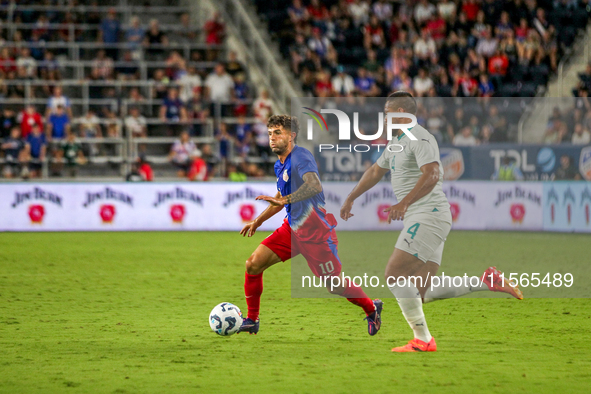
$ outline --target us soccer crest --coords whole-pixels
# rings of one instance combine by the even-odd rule
[[[283,179],[286,183],[289,180],[289,176],[287,170],[285,170],[283,174]]]

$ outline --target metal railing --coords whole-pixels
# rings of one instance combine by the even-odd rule
[[[83,34],[82,33],[94,32],[98,33],[101,29],[100,25],[96,24],[88,24],[84,23],[80,24],[74,23],[51,23],[41,26],[34,23],[5,23],[1,26],[9,32],[9,37],[13,37],[15,31],[23,31],[46,30],[54,33],[67,32],[68,42],[86,42],[84,41],[78,41]],[[186,28],[179,24],[163,24],[159,24],[159,30],[165,33],[172,33],[172,38],[174,38],[174,33],[183,32]],[[121,27],[121,31],[124,32],[132,26],[124,24]],[[202,28],[191,28],[196,33],[202,33]]]
[[[115,5],[99,6],[91,6],[81,5],[77,6],[57,5],[20,5],[14,2],[8,4],[0,5],[0,12],[5,12],[7,15],[7,21],[14,21],[14,17],[17,12],[24,11],[49,12],[69,12],[78,13],[83,15],[89,13],[97,13],[103,15],[108,14],[110,10],[114,10],[119,15],[127,22],[133,15],[145,15],[155,17],[162,15],[173,14],[179,14],[191,11],[189,7],[177,6],[132,6]]]
[[[230,21],[233,26],[236,30],[236,37],[241,41],[243,46],[247,48],[246,52],[249,61],[256,64],[261,68],[266,87],[269,91],[282,110],[287,113],[291,112],[291,98],[303,96],[297,92],[286,77],[289,74],[282,68],[277,58],[281,55],[272,53],[268,45],[249,16],[244,6],[240,0],[221,0],[215,3],[218,3],[218,9],[226,20]]]
[[[199,50],[215,50],[220,51],[221,58],[225,58],[225,45],[214,45],[202,43],[170,43],[166,45],[162,44],[141,45],[137,48],[136,44],[128,43],[122,43],[112,44],[108,43],[86,42],[21,42],[7,41],[2,44],[2,47],[13,48],[27,48],[34,49],[36,48],[44,50],[66,50],[70,61],[80,61],[82,53],[87,54],[87,58],[96,51],[103,49],[107,50],[112,49],[122,51],[127,51],[136,49],[144,51],[148,51],[155,50],[165,52],[169,52],[173,50],[180,51],[182,56],[186,59],[190,59],[192,51]]]

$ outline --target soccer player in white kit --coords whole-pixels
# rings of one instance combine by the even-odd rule
[[[436,274],[441,263],[444,243],[452,225],[452,220],[449,203],[442,189],[443,172],[438,145],[434,137],[419,124],[409,130],[418,140],[412,140],[401,130],[393,137],[378,160],[364,174],[342,205],[340,215],[345,221],[354,216],[351,212],[354,200],[373,187],[390,171],[392,184],[398,203],[388,208],[388,224],[393,220],[403,220],[404,227],[399,236],[387,265],[385,273],[388,287],[396,298],[403,314],[414,333],[414,338],[406,345],[391,350],[397,352],[436,351],[436,344],[428,329],[422,307],[422,298],[426,302],[438,299],[457,297],[475,291],[486,290],[506,292],[519,299],[523,298],[521,291],[501,276],[496,267],[491,267],[475,282],[463,280],[459,287],[448,277],[439,282],[443,285],[430,289],[430,280]],[[385,107],[385,113],[403,113],[416,114],[416,102],[410,93],[399,91],[389,95]],[[412,123],[410,118],[392,118],[394,124]],[[394,147],[388,148],[393,144],[402,145]],[[416,278],[412,284],[410,277]],[[472,287],[470,283],[479,283]]]

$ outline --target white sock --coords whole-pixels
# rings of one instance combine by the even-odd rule
[[[419,291],[412,283],[406,283],[405,287],[398,286],[396,285],[389,287],[390,290],[396,298],[401,309],[403,315],[414,333],[414,337],[427,343],[431,340],[432,337],[428,329],[422,307],[422,303]]]
[[[424,299],[424,303],[435,301],[441,299],[455,298],[477,291],[489,290],[488,286],[485,283],[481,282],[479,277],[450,277],[445,275],[440,277],[439,284],[437,281],[433,282],[433,277],[432,280],[433,289],[430,285],[427,289]],[[471,283],[476,285],[472,287]]]

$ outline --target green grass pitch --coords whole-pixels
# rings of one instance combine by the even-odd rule
[[[440,301],[424,305],[430,329],[437,340],[437,353],[392,354],[390,348],[407,342],[412,335],[394,299],[385,299],[383,326],[377,337],[368,337],[361,310],[344,300],[290,298],[290,263],[278,265],[265,272],[265,288],[262,299],[261,330],[258,336],[238,335],[226,338],[215,335],[209,328],[208,315],[213,306],[222,301],[234,302],[246,312],[243,294],[244,261],[267,233],[260,233],[251,239],[243,239],[236,233],[183,233],[0,233],[0,393],[226,393],[239,391],[306,393],[425,393],[588,392],[591,385],[591,300],[532,298],[521,301],[505,298],[469,298]],[[531,265],[555,263],[558,267],[570,259],[582,262],[577,275],[589,277],[589,235],[485,232],[451,232],[443,261],[462,261],[485,268],[490,265],[506,266],[517,260]],[[341,232],[339,236],[343,247],[356,234]]]

